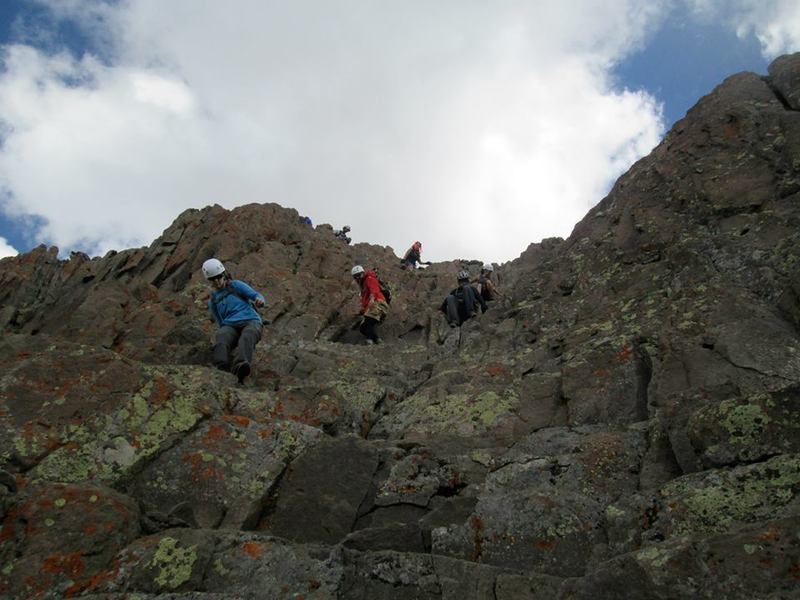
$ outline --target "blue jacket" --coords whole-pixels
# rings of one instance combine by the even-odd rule
[[[240,280],[233,280],[225,288],[212,292],[208,305],[213,316],[220,326],[228,325],[245,321],[255,320],[261,323],[262,319],[251,303],[257,299],[264,300],[262,295]]]

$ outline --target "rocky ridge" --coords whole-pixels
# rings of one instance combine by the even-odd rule
[[[0,596],[11,598],[198,599],[268,598],[345,599],[792,598],[800,585],[800,54],[778,58],[765,77],[746,72],[732,76],[690,110],[651,154],[634,165],[566,239],[546,239],[496,270],[504,296],[481,316],[452,331],[437,310],[459,267],[478,269],[478,261],[441,262],[423,271],[401,271],[393,249],[336,241],[329,226],[306,227],[295,211],[272,204],[185,211],[152,245],[92,259],[80,253],[59,261],[57,249],[44,247],[0,262],[0,469]],[[267,296],[266,325],[253,374],[245,387],[207,365],[212,326],[205,309],[207,290],[198,266],[212,255]],[[368,348],[352,328],[358,300],[348,272],[354,262],[377,268],[393,288],[392,313],[381,329],[386,344]]]

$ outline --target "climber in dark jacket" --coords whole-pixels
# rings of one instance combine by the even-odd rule
[[[262,319],[253,306],[263,307],[265,303],[263,296],[241,281],[231,279],[220,260],[213,258],[204,262],[202,269],[204,276],[211,284],[213,289],[208,304],[211,313],[220,328],[217,332],[213,349],[213,362],[218,368],[232,371],[241,384],[250,373],[255,346],[260,339],[262,328]],[[237,360],[231,365],[231,353],[235,345],[237,352]]]
[[[430,261],[423,262],[421,259],[422,243],[416,240],[413,245],[407,251],[401,261],[401,268],[405,269],[409,268],[412,269],[416,269],[418,264],[422,264],[431,265]]]
[[[440,308],[446,315],[450,327],[458,327],[465,321],[477,315],[478,305],[484,313],[487,309],[487,304],[481,295],[470,283],[469,273],[466,271],[462,271],[457,274],[458,287],[451,291],[449,295],[444,300]]]
[[[338,239],[348,244],[352,243],[351,242],[351,238],[347,235],[350,231],[350,227],[346,225],[340,230],[334,231],[334,236]]]

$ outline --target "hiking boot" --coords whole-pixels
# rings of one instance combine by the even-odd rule
[[[374,341],[375,344],[382,344],[383,342],[383,340],[379,338],[376,338]]]
[[[250,375],[251,369],[249,363],[243,362],[238,366],[236,370],[236,374],[239,384],[243,383],[245,378]]]
[[[365,345],[373,345],[375,342],[371,339],[367,339],[365,343],[367,344]]]
[[[450,328],[454,328],[459,327],[457,326],[459,325],[454,322],[450,322],[449,325]]]

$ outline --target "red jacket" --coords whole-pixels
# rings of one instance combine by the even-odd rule
[[[377,277],[374,271],[366,270],[360,283],[361,289],[361,297],[362,313],[366,311],[372,299],[385,301],[385,298],[380,289]]]

